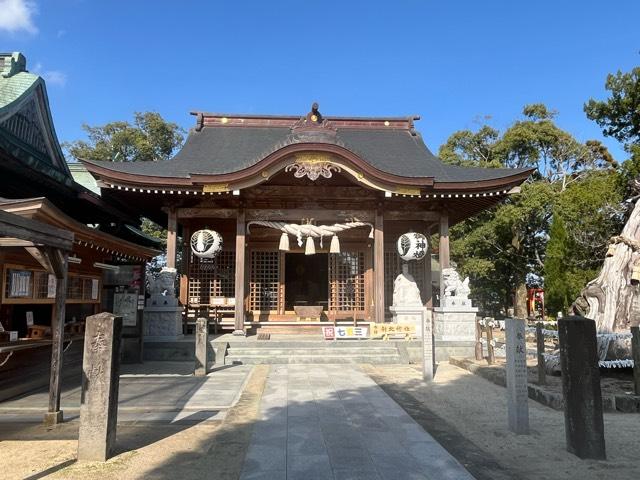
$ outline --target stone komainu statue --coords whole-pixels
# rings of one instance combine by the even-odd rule
[[[442,269],[442,274],[444,285],[444,298],[443,300],[444,306],[471,306],[471,302],[468,297],[470,293],[469,283],[469,279],[468,277],[461,281],[458,272],[452,267]]]
[[[150,277],[149,280],[150,294],[153,296],[162,295],[171,297],[175,296],[175,279],[178,271],[174,268],[170,268],[164,267],[156,277]]]

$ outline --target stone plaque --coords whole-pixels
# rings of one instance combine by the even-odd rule
[[[525,326],[525,320],[511,318],[506,320],[506,373],[507,389],[508,411],[508,421],[509,429],[517,434],[529,434],[528,387],[526,355]]]

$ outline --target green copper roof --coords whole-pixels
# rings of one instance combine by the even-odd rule
[[[26,71],[26,61],[23,55],[19,53],[0,53],[0,117],[6,108],[23,97],[29,94],[42,80],[39,76]]]

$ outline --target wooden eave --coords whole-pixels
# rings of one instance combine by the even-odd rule
[[[239,190],[264,183],[291,162],[291,156],[297,153],[326,153],[334,155],[353,170],[356,182],[369,182],[377,189],[392,192],[402,192],[408,188],[420,195],[435,192],[477,192],[508,189],[525,181],[533,170],[517,172],[512,175],[493,179],[459,182],[436,182],[433,177],[406,177],[385,172],[376,168],[346,148],[334,144],[320,143],[300,143],[286,146],[272,153],[248,168],[229,173],[213,175],[201,174],[192,174],[187,177],[173,177],[146,175],[115,171],[94,162],[82,161],[88,171],[98,177],[103,186],[110,188],[124,187],[171,190],[181,187],[201,191],[205,185],[218,185],[225,191]]]
[[[87,226],[69,217],[61,211],[45,198],[32,198],[34,199],[14,200],[0,204],[0,210],[38,221],[74,233],[75,244],[90,244],[128,256],[141,258],[148,260],[160,254],[157,250],[141,246]]]

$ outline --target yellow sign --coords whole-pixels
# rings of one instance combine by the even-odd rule
[[[203,186],[203,193],[207,193],[228,192],[230,189],[228,184],[206,184],[204,185]]]
[[[416,326],[413,324],[406,324],[400,323],[396,324],[388,323],[372,323],[370,326],[371,338],[379,337],[382,336],[384,340],[388,340],[390,335],[404,335],[406,340],[416,336]]]

